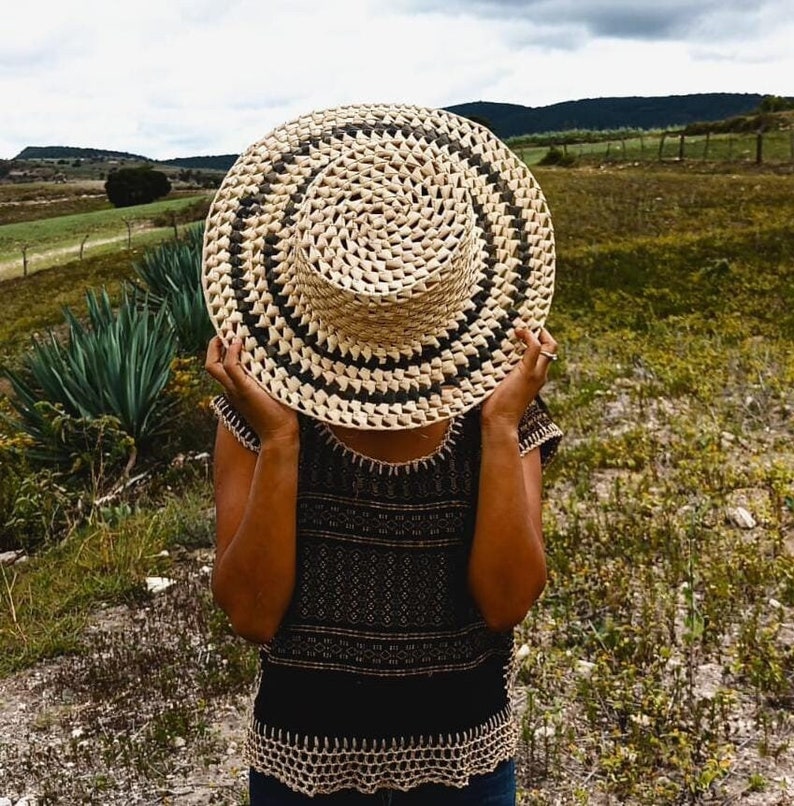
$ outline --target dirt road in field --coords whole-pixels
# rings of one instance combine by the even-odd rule
[[[28,252],[28,274],[51,268],[63,262],[63,258],[72,259],[79,257],[81,248],[79,243],[68,246],[37,252]],[[0,282],[17,277],[23,276],[23,260],[21,256],[12,260],[0,261]],[[128,240],[128,235],[124,233],[113,237],[90,239],[83,245],[83,255],[91,254],[96,247]],[[142,227],[134,230],[133,237],[154,228],[150,227]]]

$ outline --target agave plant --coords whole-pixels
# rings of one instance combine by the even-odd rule
[[[145,252],[141,259],[132,265],[141,283],[130,285],[129,292],[137,299],[145,299],[151,308],[165,310],[171,325],[176,333],[180,352],[194,355],[203,351],[214,331],[206,307],[200,278],[203,231],[202,225],[194,225],[187,229],[184,239],[163,243]]]
[[[170,411],[161,394],[170,377],[170,366],[176,352],[176,339],[165,310],[151,311],[144,301],[124,297],[118,309],[114,310],[106,291],[87,293],[88,326],[82,324],[67,307],[64,312],[69,338],[63,343],[51,332],[44,338],[35,338],[20,373],[6,369],[2,372],[11,382],[14,392],[12,405],[18,416],[17,427],[29,435],[41,453],[58,456],[75,455],[75,446],[69,447],[66,435],[86,431],[85,427],[64,427],[64,419],[85,426],[97,421],[113,424],[113,428],[128,439],[134,459],[137,448],[149,444],[166,425]]]

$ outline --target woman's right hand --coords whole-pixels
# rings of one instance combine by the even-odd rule
[[[205,370],[221,384],[230,402],[256,432],[261,441],[283,438],[292,438],[298,434],[298,420],[296,412],[267,393],[244,369],[241,362],[242,341],[236,337],[227,348],[220,336],[215,335],[209,342],[205,362]]]

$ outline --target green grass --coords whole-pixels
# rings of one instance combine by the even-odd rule
[[[735,790],[721,788],[726,777],[752,776],[789,751],[794,653],[785,637],[794,602],[794,544],[785,542],[793,527],[794,459],[790,439],[794,367],[789,340],[769,328],[759,337],[753,316],[748,317],[749,332],[720,332],[722,323],[692,313],[683,332],[678,319],[660,320],[646,330],[608,323],[616,309],[604,309],[602,324],[561,303],[557,310],[555,330],[566,356],[548,395],[565,430],[567,445],[547,476],[546,535],[550,573],[548,592],[527,620],[523,634],[530,651],[521,672],[533,696],[525,718],[524,777],[530,804],[550,804],[563,793],[586,804],[599,795],[634,804],[698,803]],[[725,518],[728,506],[747,506],[760,525],[745,534]]]
[[[58,258],[47,254],[59,250],[70,250],[66,258],[72,261],[83,240],[88,254],[107,248],[106,241],[110,241],[110,251],[117,251],[119,243],[126,244],[130,233],[128,222],[134,239],[138,243],[143,229],[151,229],[157,221],[162,221],[157,233],[146,233],[146,239],[159,239],[170,229],[167,225],[168,217],[190,208],[207,196],[196,195],[176,198],[125,208],[112,208],[4,225],[0,227],[0,267],[6,275],[23,273],[23,248],[27,247],[29,272],[58,263]]]
[[[649,132],[642,135],[614,133],[611,138],[597,141],[572,143],[564,147],[565,133],[561,132],[556,146],[565,149],[567,154],[587,163],[652,163],[661,160],[675,161],[681,158],[689,162],[703,165],[730,164],[740,167],[744,164],[753,164],[756,160],[756,137],[755,133],[731,134],[713,134],[707,139],[706,135],[686,135],[682,152],[678,134],[667,134],[662,142],[662,132]],[[794,143],[788,130],[765,132],[763,140],[762,158],[766,165],[794,164]],[[509,143],[528,165],[535,165],[548,153],[548,145],[533,144],[521,138],[516,138]]]
[[[535,167],[533,171],[549,201],[561,260],[573,250],[590,247],[597,249],[639,239],[678,238],[682,236],[720,238],[724,232],[733,235],[738,231],[753,232],[758,229],[789,226],[794,185],[794,174],[759,174],[755,173],[725,174],[700,173],[685,167],[659,168],[652,165],[604,171]]]
[[[26,278],[20,277],[3,281],[0,323],[0,363],[16,363],[16,358],[29,347],[31,336],[63,324],[62,309],[67,306],[76,312],[85,311],[85,294],[87,289],[106,287],[113,298],[118,298],[123,281],[133,279],[132,262],[142,257],[145,248],[136,244],[131,251],[114,249],[103,254],[87,256],[83,261],[73,261],[56,270],[38,272]]]
[[[650,164],[636,168],[533,168],[550,202],[558,245],[557,289],[548,325],[561,345],[545,396],[565,434],[560,454],[545,475],[544,520],[550,579],[545,593],[518,632],[525,649],[519,672],[525,698],[519,764],[522,806],[619,803],[633,806],[736,802],[754,793],[785,804],[780,778],[791,773],[794,586],[794,451],[791,440],[794,406],[794,239],[794,176],[750,170],[729,174]],[[160,464],[148,487],[120,498],[90,522],[75,522],[65,543],[0,576],[0,675],[64,653],[98,724],[85,730],[104,753],[105,719],[118,717],[117,737],[128,756],[109,755],[100,785],[122,792],[126,779],[151,781],[169,768],[169,741],[185,732],[203,742],[205,705],[223,689],[247,686],[252,668],[205,597],[175,601],[173,613],[133,641],[105,635],[99,645],[84,628],[100,606],[147,601],[141,583],[146,574],[179,573],[178,551],[210,551],[212,498],[208,473]],[[16,361],[28,331],[55,323],[62,303],[79,307],[84,286],[116,285],[131,270],[122,251],[5,283],[0,343],[5,360]],[[178,636],[196,630],[203,642],[221,645],[229,665],[200,674],[196,666],[164,651],[154,687],[163,704],[162,717],[135,728],[126,706],[142,693],[125,668],[140,669],[153,635],[163,628]],[[212,422],[197,402],[208,395],[198,360],[183,367],[174,386],[194,389],[184,396],[184,430],[166,451],[209,450]],[[34,760],[39,780],[64,783],[63,768],[55,758]],[[727,515],[741,505],[757,520],[754,529],[740,530]],[[75,798],[96,796],[100,789],[68,780]],[[173,681],[178,679],[190,708],[173,704]],[[118,663],[98,664],[100,649]]]
[[[104,190],[102,182],[85,182],[62,184],[54,184],[50,182],[36,182],[0,185],[0,225],[37,220],[43,217],[52,218],[65,215],[93,212],[111,207]]]
[[[794,407],[794,237],[788,223],[794,210],[791,177],[641,170],[598,173],[540,169],[535,172],[552,203],[559,246],[557,289],[549,325],[562,346],[547,396],[567,436],[561,455],[547,475],[546,534],[550,573],[548,592],[528,618],[523,635],[529,652],[521,672],[531,694],[525,716],[522,771],[526,804],[588,803],[599,797],[630,804],[696,803],[741,792],[744,778],[754,787],[790,748],[794,652],[786,637],[794,602],[794,458],[790,437]],[[747,534],[729,522],[725,512],[736,506],[748,507],[759,524]]]
[[[211,546],[213,523],[207,516],[212,504],[205,473],[194,489],[183,489],[179,496],[167,492],[156,501],[156,510],[110,504],[98,513],[91,522],[74,529],[66,543],[30,560],[24,567],[0,568],[0,599],[3,615],[0,625],[0,678],[45,658],[78,651],[83,631],[95,607],[102,603],[134,603],[146,599],[145,577],[166,574],[173,563],[162,553],[179,545]]]

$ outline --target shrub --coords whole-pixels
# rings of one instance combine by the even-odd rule
[[[73,524],[73,515],[77,506],[77,495],[58,474],[50,470],[32,467],[22,453],[0,449],[0,551],[20,549],[30,551],[40,545],[50,543],[66,535]]]
[[[211,201],[210,197],[202,197],[188,205],[175,210],[171,210],[154,216],[151,220],[154,227],[172,227],[175,225],[189,225],[201,221],[201,225],[197,224],[197,228],[201,229],[209,211]]]
[[[203,238],[203,225],[194,225],[187,230],[184,240],[167,242],[145,252],[142,258],[132,265],[143,286],[130,285],[130,293],[138,299],[143,299],[153,310],[163,310],[176,334],[181,353],[196,355],[203,352],[214,331],[206,306],[201,281],[201,261]]]
[[[179,411],[179,416],[165,436],[157,442],[155,455],[177,464],[187,455],[212,452],[217,422],[210,404],[212,399],[220,391],[217,382],[204,370],[204,362],[190,356],[176,358],[172,364],[170,381],[163,393],[165,399]]]
[[[104,186],[109,200],[114,207],[126,207],[141,204],[147,204],[165,196],[170,192],[171,186],[170,182],[165,174],[148,166],[133,168],[123,168],[109,174]]]
[[[576,157],[557,147],[552,145],[548,150],[545,156],[537,163],[542,166],[547,166],[556,165],[562,167],[570,167],[576,163]]]
[[[93,448],[102,454],[87,463],[94,468],[108,456],[117,456],[121,448],[127,450],[129,467],[134,463],[138,449],[151,443],[167,424],[169,411],[160,394],[170,378],[170,365],[175,353],[175,338],[165,311],[154,313],[145,304],[135,303],[125,295],[117,311],[113,310],[107,292],[103,290],[99,296],[91,290],[86,296],[90,326],[82,325],[67,307],[64,312],[69,331],[68,343],[62,344],[51,331],[47,338],[34,338],[32,351],[23,358],[23,370],[16,372],[6,369],[2,372],[11,382],[15,395],[11,403],[18,417],[15,425],[30,437],[34,445],[30,455],[73,463]]]

